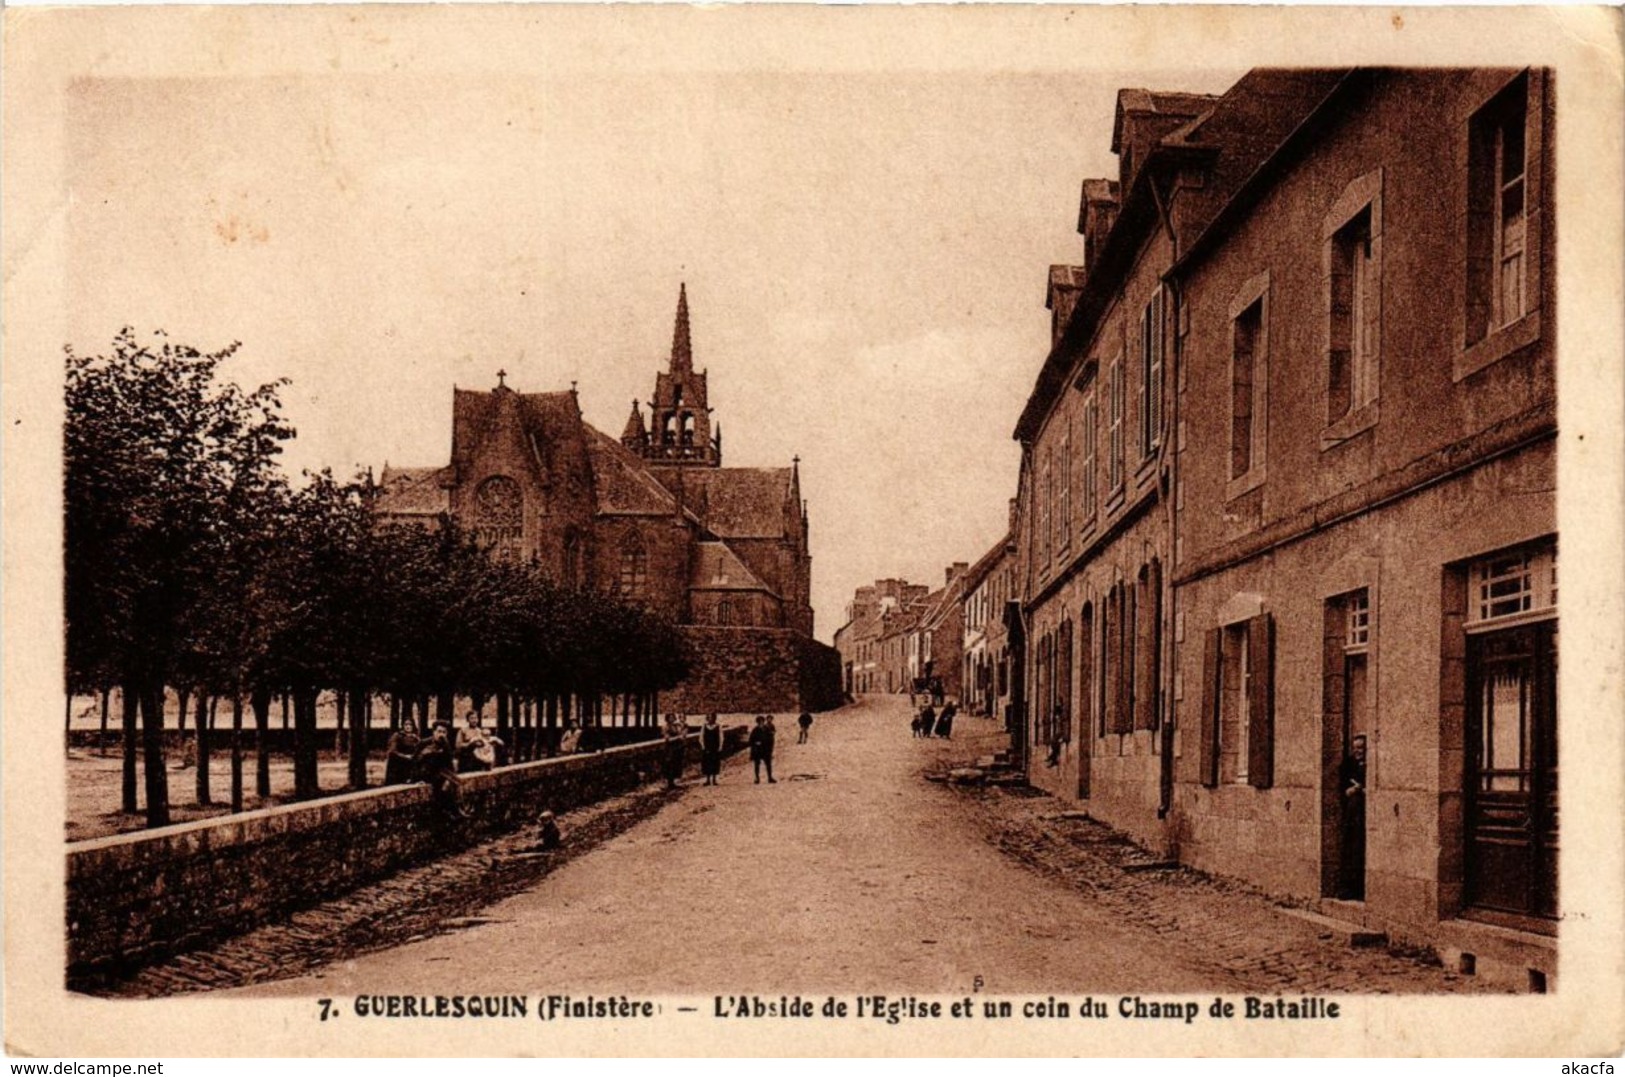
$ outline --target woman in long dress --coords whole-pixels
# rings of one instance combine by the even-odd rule
[[[718,723],[717,714],[707,714],[701,729],[701,753],[702,773],[706,785],[716,785],[720,771],[723,743],[723,731]]]
[[[668,790],[675,789],[682,774],[686,760],[686,725],[674,713],[667,716],[663,732],[664,745],[663,766]]]

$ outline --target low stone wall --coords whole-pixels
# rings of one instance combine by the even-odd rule
[[[658,739],[661,733],[657,727],[605,727],[593,727],[591,734],[598,737],[606,748]],[[290,755],[293,749],[294,731],[275,725],[266,732],[267,748],[273,755]],[[320,751],[348,751],[348,732],[325,727],[317,730],[316,742]],[[75,729],[67,734],[67,746],[72,749],[93,751],[104,744],[99,730]],[[164,731],[165,751],[178,753],[195,741],[195,732],[190,728],[184,731],[171,728]],[[230,728],[217,726],[210,734],[210,748],[216,757],[229,757],[233,733]],[[370,753],[384,752],[391,732],[385,724],[375,724],[368,732]],[[544,752],[555,751],[562,729],[538,728]],[[122,744],[122,729],[116,724],[109,727],[104,746],[111,754],[119,751]],[[242,731],[243,752],[248,753],[255,751],[256,735],[251,726]],[[510,730],[509,738],[520,732],[528,738],[532,730]],[[487,718],[487,732],[496,733],[494,722]]]
[[[435,803],[428,785],[393,786],[185,824],[70,844],[67,854],[68,979],[135,968],[160,957],[204,945],[345,892],[403,868],[532,823],[544,809],[562,812],[634,789],[660,774],[662,745],[648,743],[512,766],[462,777],[462,797],[471,817],[457,820]],[[732,726],[725,737],[729,752],[744,745],[747,729]],[[689,736],[688,763],[698,761],[698,734]]]
[[[681,626],[679,630],[690,645],[694,660],[689,676],[677,689],[661,694],[661,710],[691,713],[790,713],[833,709],[841,704],[839,654],[833,648],[789,630],[753,627]]]

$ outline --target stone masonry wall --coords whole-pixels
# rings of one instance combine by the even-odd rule
[[[199,947],[377,879],[392,872],[534,822],[543,810],[565,811],[632,790],[659,774],[662,747],[657,742],[541,761],[463,776],[462,796],[471,818],[458,821],[435,804],[428,785],[394,786],[69,845],[67,855],[68,976],[137,967],[161,956]],[[736,751],[745,741],[744,727],[727,730],[727,749]],[[698,759],[698,734],[689,737],[689,761]]]
[[[683,626],[680,630],[691,646],[694,662],[689,678],[675,690],[661,694],[661,709],[691,714],[716,713],[795,713],[803,709],[828,710],[840,704],[840,667],[838,654],[832,648],[788,630],[710,626]]]

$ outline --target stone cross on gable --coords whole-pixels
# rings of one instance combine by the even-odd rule
[[[499,388],[505,387],[505,378],[507,373],[504,369],[498,369],[497,374],[499,381]]]

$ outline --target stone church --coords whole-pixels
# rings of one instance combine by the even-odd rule
[[[643,604],[681,626],[696,659],[690,679],[661,705],[689,710],[730,712],[825,707],[838,701],[838,660],[813,640],[808,516],[799,485],[799,458],[786,468],[722,467],[722,434],[708,404],[707,371],[694,369],[686,286],[680,288],[669,366],[657,375],[647,418],[636,400],[618,441],[591,426],[582,417],[576,391],[529,393],[511,389],[500,371],[496,387],[487,391],[453,389],[450,463],[439,467],[384,467],[375,506],[383,520],[430,525],[445,517],[456,518],[499,557],[537,561],[556,580]]]

